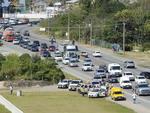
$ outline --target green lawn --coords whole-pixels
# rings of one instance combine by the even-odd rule
[[[0,104],[0,113],[12,113],[10,111],[6,109],[3,105]]]
[[[24,96],[20,97],[12,96],[6,93],[3,93],[4,97],[5,97],[10,101],[13,103],[22,110],[25,112],[23,113],[135,113],[135,112],[131,110],[116,104],[101,98],[97,99],[90,99],[87,97],[83,97],[77,93],[75,92],[34,92],[32,93],[24,93]]]

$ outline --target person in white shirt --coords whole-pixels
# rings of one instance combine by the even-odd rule
[[[136,103],[136,99],[137,97],[136,93],[132,93],[134,94],[132,96],[133,100],[134,105]]]
[[[12,96],[13,92],[13,86],[11,84],[9,88],[10,89],[10,93]]]

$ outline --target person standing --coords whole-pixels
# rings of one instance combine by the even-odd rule
[[[132,96],[133,100],[134,105],[136,102],[136,100],[137,96],[135,92],[134,92]]]
[[[10,93],[12,96],[13,92],[13,86],[11,84],[9,88],[10,89]]]

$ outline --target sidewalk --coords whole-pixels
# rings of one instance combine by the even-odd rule
[[[0,104],[4,105],[7,109],[13,113],[22,113],[24,112],[19,109],[17,107],[7,100],[2,96],[0,94]]]

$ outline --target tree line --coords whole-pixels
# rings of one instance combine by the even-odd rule
[[[124,24],[125,22],[125,36],[126,40],[125,41],[127,46],[131,47],[131,51],[134,45],[135,46],[140,46],[142,51],[150,50],[150,8],[150,1],[148,0],[137,0],[139,1],[132,4],[121,2],[120,1],[122,0],[80,0],[79,3],[71,6],[68,6],[70,10],[68,12],[60,14],[53,18],[49,20],[42,20],[40,25],[44,27],[48,27],[48,21],[49,21],[49,24],[51,35],[55,35],[58,37],[62,38],[66,38],[66,33],[68,29],[68,24],[69,22],[70,32],[70,38],[73,40],[79,40],[79,36],[85,43],[89,43],[91,36],[90,38],[91,32],[91,26],[92,28],[92,38],[96,40],[102,40],[107,41],[111,43],[117,43],[121,45],[122,47],[123,22]],[[80,30],[80,35],[79,33]]]
[[[0,54],[0,80],[35,80],[41,80],[48,81],[52,83],[56,83],[60,80],[64,79],[65,77],[61,69],[57,68],[57,65],[54,60],[50,58],[42,59],[41,60],[40,56],[35,55],[31,56],[28,54],[26,53],[19,56],[15,54],[11,54],[7,56],[2,56],[4,55]]]

